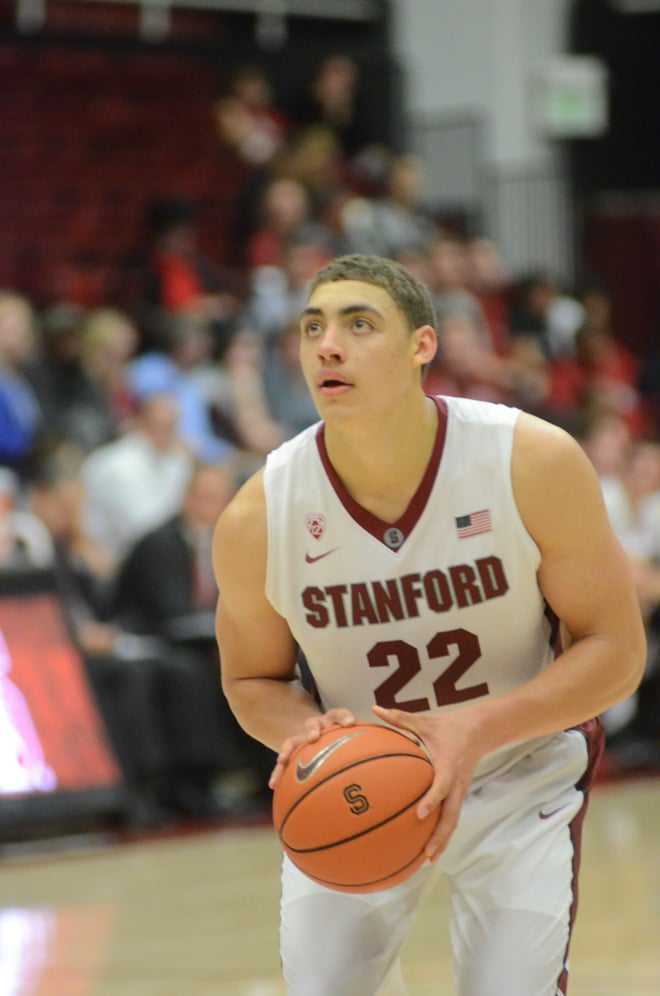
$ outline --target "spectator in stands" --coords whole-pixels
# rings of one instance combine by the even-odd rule
[[[346,201],[341,212],[343,235],[349,252],[365,253],[395,258],[404,250],[426,246],[437,236],[437,228],[430,211],[422,202],[424,187],[424,174],[422,162],[415,156],[409,153],[391,157],[387,169],[382,196],[376,197],[357,196]]]
[[[509,284],[501,252],[493,239],[481,235],[468,239],[465,248],[467,270],[466,277],[466,286],[476,297],[482,309],[493,346],[498,355],[504,356],[509,354],[510,348]]]
[[[201,364],[189,372],[204,399],[217,431],[233,443],[237,453],[236,467],[240,476],[255,470],[268,452],[287,438],[287,428],[276,421],[269,407],[264,384],[264,369],[265,355],[262,342],[249,328],[236,332],[219,360]]]
[[[582,438],[584,448],[599,476],[609,519],[616,534],[629,557],[647,632],[647,664],[644,679],[635,694],[606,712],[604,718],[608,746],[615,763],[625,769],[660,770],[660,582],[660,444],[653,441],[634,441],[622,415],[610,413],[596,417]]]
[[[97,383],[89,376],[82,363],[82,332],[85,310],[73,302],[61,301],[46,309],[40,316],[39,331],[39,353],[26,365],[26,373],[43,413],[44,434],[51,443],[70,440],[86,453],[116,437],[116,425],[109,404]]]
[[[628,513],[629,502],[625,481],[626,470],[632,445],[631,433],[625,421],[620,415],[612,412],[596,416],[586,426],[581,438],[582,445],[598,475],[609,517],[615,531]]]
[[[240,296],[230,276],[199,250],[199,225],[196,206],[188,198],[171,196],[157,199],[148,207],[146,221],[146,244],[144,252],[137,262],[134,280],[135,314],[145,340],[143,347],[150,348],[160,345],[159,338],[160,325],[163,313],[192,313],[209,323],[214,339],[222,341],[231,325],[240,303]]]
[[[231,462],[236,455],[229,441],[216,431],[210,417],[208,404],[191,371],[212,359],[213,342],[208,321],[195,313],[181,312],[161,319],[159,336],[162,348],[147,351],[129,363],[125,372],[125,382],[130,393],[136,400],[157,393],[165,393],[176,397],[178,404],[177,433],[195,458],[209,462]]]
[[[302,372],[299,357],[300,331],[299,323],[295,321],[287,325],[272,345],[264,370],[264,382],[269,405],[275,419],[286,428],[287,435],[292,436],[318,421],[318,415]]]
[[[435,303],[439,312],[437,325],[439,348],[426,376],[425,386],[428,393],[438,393],[503,401],[533,410],[547,390],[548,374],[546,362],[542,359],[537,367],[509,353],[508,348],[499,349],[489,325],[484,333],[486,320],[477,287],[486,295],[486,287],[494,288],[500,284],[501,266],[498,253],[489,245],[482,248],[483,264],[473,270],[472,262],[460,240],[450,234],[442,233],[427,246],[409,248],[397,253],[397,260],[425,284],[436,289]]]
[[[214,117],[221,140],[248,168],[262,167],[271,163],[285,144],[290,128],[286,115],[274,105],[272,87],[269,77],[261,67],[246,64],[238,69],[233,76],[226,93],[214,103]]]
[[[213,640],[217,588],[213,576],[210,553],[213,528],[218,516],[233,495],[236,485],[231,470],[216,465],[199,463],[193,466],[183,498],[175,514],[137,540],[122,563],[115,587],[114,599],[115,613],[133,633],[157,635],[172,641]]]
[[[133,428],[117,440],[103,446],[87,456],[81,468],[84,495],[82,518],[84,528],[104,549],[117,564],[123,558],[132,544],[147,531],[164,521],[178,509],[189,477],[193,457],[177,433],[178,403],[173,395],[155,393],[139,401]]]
[[[395,260],[405,267],[412,275],[421,280],[428,286],[430,286],[431,280],[431,271],[430,252],[428,244],[420,246],[409,246],[398,251],[395,256]]]
[[[281,160],[280,172],[305,186],[309,200],[311,216],[313,220],[322,220],[329,205],[333,204],[339,192],[345,189],[347,181],[346,172],[346,164],[336,137],[332,130],[322,125],[312,125],[296,133],[289,142]]]
[[[491,340],[484,312],[475,294],[469,287],[469,268],[464,241],[449,231],[442,231],[429,245],[430,288],[438,322],[442,322],[446,316],[466,318],[476,329],[485,348]]]
[[[52,546],[50,537],[40,521],[27,510],[21,507],[21,497],[22,487],[18,476],[9,468],[0,465],[0,573],[31,566],[42,567],[49,565],[52,560]]]
[[[484,342],[481,329],[464,314],[454,315],[446,314],[437,325],[438,349],[425,377],[425,389],[429,393],[471,398],[496,402],[509,402],[514,392],[514,371],[509,362],[496,354],[488,341]]]
[[[111,740],[133,795],[129,819],[138,823],[160,823],[178,815],[207,817],[227,814],[229,810],[213,791],[215,778],[224,765],[224,743],[212,701],[217,683],[199,668],[196,657],[183,646],[174,646],[151,635],[135,636],[111,618],[111,577],[115,565],[104,549],[86,532],[81,518],[82,489],[76,461],[60,450],[46,456],[35,468],[29,489],[29,506],[48,531],[52,541],[54,571],[65,615],[80,651]]]
[[[310,207],[308,193],[301,182],[286,176],[274,176],[265,187],[260,197],[257,215],[257,226],[248,238],[245,250],[245,263],[251,269],[263,266],[281,266],[286,243],[306,224],[310,223]]]
[[[343,157],[350,160],[364,145],[367,126],[360,104],[360,73],[358,64],[352,58],[340,53],[331,53],[318,63],[310,78],[293,100],[290,113],[293,125],[298,130],[317,125],[321,125],[330,130]]]
[[[530,340],[545,357],[554,359],[561,355],[573,355],[575,346],[575,337],[584,320],[584,309],[574,297],[562,290],[557,280],[543,272],[529,272],[521,278],[512,292],[512,302],[510,321],[512,337]]]
[[[626,518],[615,524],[615,528],[624,546],[631,557],[635,557],[644,562],[660,565],[660,444],[655,440],[635,440],[631,446],[624,472],[623,478],[629,500]]]
[[[274,761],[272,754],[246,736],[236,722],[221,691],[217,645],[214,630],[217,593],[211,562],[211,541],[216,520],[236,489],[233,477],[226,469],[200,463],[194,469],[180,508],[174,516],[139,540],[129,553],[120,570],[115,590],[114,615],[132,633],[156,635],[175,648],[183,647],[195,658],[197,669],[207,677],[209,699],[214,705],[222,743],[223,769],[235,793],[240,783],[245,803],[254,792],[266,797],[265,785]]]
[[[31,385],[25,374],[25,366],[33,354],[35,346],[33,309],[26,298],[12,291],[0,291],[0,465],[21,469],[37,442],[43,427],[43,413]]]
[[[561,422],[575,433],[580,434],[580,425],[589,423],[602,414],[621,415],[626,421],[633,436],[638,437],[649,427],[641,396],[636,388],[639,364],[637,358],[618,341],[611,326],[609,297],[601,289],[591,289],[582,295],[580,303],[585,321],[575,334],[572,348],[549,357],[550,376],[544,405],[548,418]]]
[[[619,412],[627,422],[633,435],[637,437],[656,428],[648,417],[638,387],[640,360],[625,345],[625,340],[618,336],[613,326],[611,301],[608,293],[602,287],[591,287],[580,295],[579,301],[584,313],[584,321],[576,335],[576,357],[583,371],[586,382],[587,402]]]
[[[51,562],[57,564],[61,558],[76,575],[77,584],[88,608],[77,629],[77,635],[82,646],[90,650],[96,643],[94,622],[86,629],[85,624],[89,618],[95,620],[103,615],[107,605],[116,564],[114,559],[103,546],[84,526],[81,513],[84,494],[81,478],[81,465],[84,459],[76,447],[64,443],[42,451],[32,463],[27,488],[27,507],[45,526],[51,539]],[[105,646],[105,638],[101,637],[101,643]]]
[[[291,237],[284,246],[281,266],[258,269],[252,274],[250,287],[241,319],[241,325],[257,332],[267,350],[270,343],[277,340],[285,327],[300,314],[304,303],[308,282],[319,267],[330,261],[333,255],[331,243],[322,229],[307,226]]]
[[[610,522],[632,563],[638,583],[638,594],[644,610],[653,612],[660,603],[660,444],[653,440],[635,440],[624,417],[618,413],[609,412],[595,416],[582,438],[582,444],[598,474]]]
[[[89,312],[85,317],[82,328],[82,365],[88,375],[99,387],[113,416],[117,435],[128,428],[135,410],[135,399],[126,381],[127,365],[137,351],[140,344],[140,332],[128,314],[105,306]]]

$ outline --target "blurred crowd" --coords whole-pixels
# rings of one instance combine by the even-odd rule
[[[257,67],[242,67],[212,110],[219,143],[241,164],[242,183],[236,199],[229,268],[199,252],[200,209],[180,190],[149,205],[142,249],[124,268],[121,297],[93,310],[69,299],[37,308],[17,287],[0,290],[0,569],[4,572],[31,567],[55,571],[67,620],[135,800],[134,820],[152,824],[183,816],[243,816],[268,805],[266,781],[273,758],[237,728],[220,690],[213,620],[215,593],[209,550],[214,521],[239,484],[262,463],[269,451],[317,419],[297,363],[298,317],[311,274],[338,253],[366,252],[396,258],[429,286],[437,312],[438,354],[427,374],[427,391],[514,404],[562,426],[582,442],[601,480],[610,519],[631,560],[649,636],[648,672],[638,693],[605,716],[610,760],[617,770],[660,770],[660,392],[657,356],[639,357],[626,348],[626,327],[615,327],[608,288],[596,282],[570,289],[548,272],[509,273],[498,244],[486,233],[460,233],[439,221],[425,197],[424,166],[414,155],[360,142],[359,68],[339,53],[323,61],[295,106],[276,108],[268,76]]]

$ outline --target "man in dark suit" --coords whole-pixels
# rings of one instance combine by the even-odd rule
[[[114,563],[102,546],[86,533],[79,517],[83,493],[77,453],[66,448],[45,453],[30,466],[28,498],[29,515],[42,530],[47,546],[45,561],[34,529],[24,549],[28,564],[52,569],[65,620],[82,660],[111,743],[122,768],[128,789],[126,819],[132,827],[157,826],[179,816],[204,818],[230,816],[237,810],[231,800],[219,798],[212,790],[214,777],[227,763],[226,733],[219,722],[217,702],[219,682],[217,660],[201,668],[194,646],[162,636],[159,626],[123,626],[118,615],[113,614]],[[162,570],[176,579],[177,559],[165,553],[164,563],[173,565],[174,571]],[[169,604],[186,606],[184,596],[174,591]],[[152,580],[145,580],[146,589],[158,587]],[[135,613],[127,610],[127,619],[135,623]]]
[[[217,517],[234,493],[234,481],[231,472],[217,465],[199,464],[194,469],[179,513],[141,538],[131,550],[120,569],[115,588],[113,617],[126,629],[134,633],[159,637],[179,652],[184,651],[189,662],[189,680],[197,684],[206,683],[210,708],[205,716],[199,715],[192,727],[173,729],[173,736],[184,739],[199,772],[206,772],[206,784],[196,785],[205,795],[214,794],[219,803],[240,812],[268,802],[267,780],[274,761],[273,755],[241,730],[229,709],[221,689],[218,652],[214,626],[217,591],[211,564],[211,541]]]

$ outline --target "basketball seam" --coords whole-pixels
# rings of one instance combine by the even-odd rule
[[[309,848],[296,848],[286,842],[287,850],[292,853],[301,854],[306,854],[317,853],[326,850],[332,849],[341,845],[358,839],[377,830],[406,812],[420,801],[427,791],[426,789],[398,811],[389,814],[387,818],[347,837],[338,839],[329,843]]]
[[[339,887],[349,891],[357,889],[363,889],[370,886],[375,886],[382,882],[387,882],[392,878],[399,875],[409,867],[417,862],[424,851],[425,844],[410,860],[396,869],[383,876],[374,879],[348,884],[342,883],[329,879],[325,879],[317,875],[311,874],[303,869],[304,873],[320,884],[330,887]],[[295,864],[292,857],[291,861]]]
[[[327,774],[317,782],[308,786],[305,792],[290,807],[282,819],[277,832],[281,835],[281,832],[286,822],[298,806],[302,804],[309,794],[337,776],[356,767],[377,759],[384,758],[399,758],[406,757],[423,762],[433,767],[432,763],[429,758],[416,753],[400,752],[387,752],[389,753],[374,755],[373,757],[361,758],[356,759],[343,767],[335,769]]]
[[[328,849],[358,838],[375,830],[405,812],[417,803],[428,790],[424,789],[417,797],[410,801],[401,809],[391,814],[385,819],[348,837],[318,847],[302,849],[292,847],[286,842],[286,847],[293,852],[300,854],[317,852]],[[328,782],[347,771],[375,760],[375,758],[361,758],[333,771],[313,785],[291,806],[283,818],[278,829],[278,834],[283,842],[283,833],[287,822],[296,809],[315,791]],[[378,759],[387,758],[408,757],[422,762],[432,767],[430,760],[417,754],[411,753],[394,752],[378,755]]]

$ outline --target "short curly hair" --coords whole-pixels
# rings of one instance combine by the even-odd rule
[[[377,256],[362,254],[351,254],[337,257],[317,272],[310,282],[308,296],[325,283],[348,280],[362,281],[383,288],[389,295],[401,311],[409,325],[411,331],[423,325],[429,325],[435,328],[436,316],[429,292],[425,286],[397,261]]]

